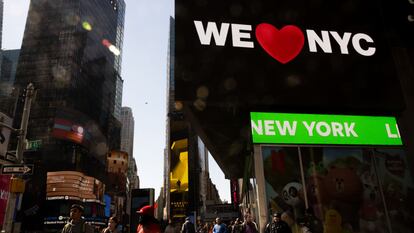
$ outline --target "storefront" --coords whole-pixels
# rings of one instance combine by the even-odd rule
[[[253,142],[255,143],[255,170],[258,187],[259,222],[262,229],[273,213],[282,213],[282,219],[288,223],[294,232],[300,232],[301,224],[312,217],[314,232],[411,232],[413,219],[414,202],[408,198],[414,194],[414,188],[411,172],[394,117],[294,114],[260,113],[252,113],[251,118]]]

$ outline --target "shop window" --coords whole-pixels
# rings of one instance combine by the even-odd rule
[[[414,202],[410,199],[414,194],[414,187],[404,151],[397,149],[345,148],[313,147],[289,147],[263,146],[261,151],[266,185],[267,206],[269,211],[268,217],[277,212],[282,213],[282,219],[288,223],[293,233],[301,231],[301,227],[304,223],[310,226],[313,233],[334,232],[358,232],[362,233],[375,232],[385,232],[391,229],[397,229],[399,233],[411,232],[413,216]]]

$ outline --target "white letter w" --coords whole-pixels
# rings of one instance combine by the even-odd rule
[[[218,30],[217,26],[215,22],[208,22],[206,31],[205,29],[204,31],[203,25],[201,21],[194,21],[195,26],[200,40],[201,44],[206,45],[210,45],[211,41],[211,36],[213,35],[215,42],[217,46],[224,46],[226,41],[226,38],[228,33],[229,25],[231,24],[226,23],[222,23],[221,26],[220,33]]]

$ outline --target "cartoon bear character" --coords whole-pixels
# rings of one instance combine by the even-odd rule
[[[362,191],[362,184],[360,178],[357,174],[355,170],[350,167],[343,166],[345,167],[330,166],[327,174],[324,180],[324,185],[328,195],[331,203],[341,215],[343,220],[351,225],[353,229],[359,229],[359,219],[355,214],[358,213],[360,206]]]
[[[336,200],[343,202],[351,202],[355,203],[360,201],[362,190],[362,184],[360,179],[356,172],[352,168],[331,166],[329,169],[327,174],[324,180],[324,185],[326,190],[328,194],[331,199]]]

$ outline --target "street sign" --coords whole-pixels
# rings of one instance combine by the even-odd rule
[[[0,156],[6,157],[5,156],[7,152],[7,149],[9,141],[11,130],[5,127],[1,127],[0,125]],[[3,113],[0,112],[0,122],[9,126],[11,126],[12,122],[12,118],[9,117]]]
[[[34,166],[33,164],[23,164],[21,165],[3,165],[1,171],[2,174],[13,174],[28,175],[32,175]]]
[[[366,145],[389,146],[401,146],[402,142],[397,123],[395,117],[373,116],[330,115],[324,114],[301,114],[279,113],[267,113],[251,112],[251,122],[253,143],[291,144],[319,144],[342,145]]]
[[[31,141],[27,141],[26,146],[26,150],[38,150],[42,144],[42,141],[40,140],[35,140]]]

